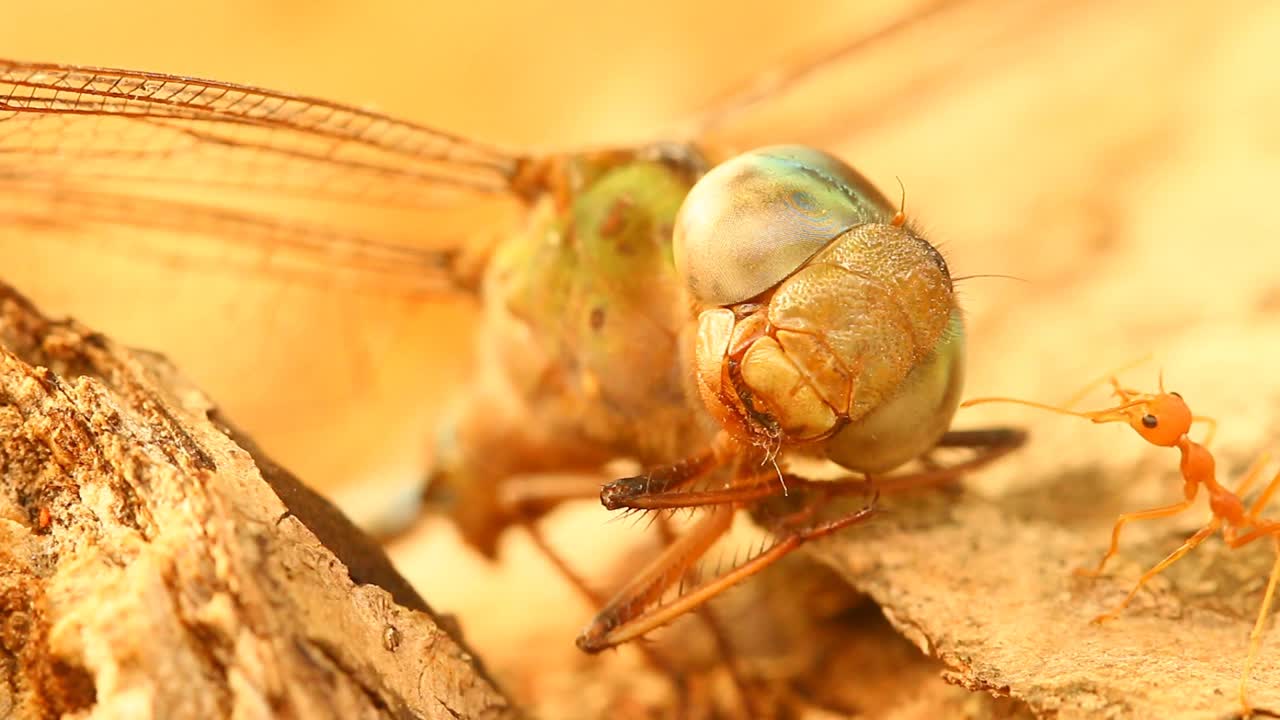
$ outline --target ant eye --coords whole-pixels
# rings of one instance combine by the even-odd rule
[[[1158,424],[1158,419],[1153,414],[1145,414],[1141,419],[1142,425],[1147,428],[1150,429],[1156,428]]]
[[[1179,398],[1179,399],[1183,399],[1179,392],[1172,392],[1172,390],[1169,394]]]

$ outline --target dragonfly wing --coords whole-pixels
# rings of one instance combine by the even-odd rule
[[[890,120],[907,122],[922,115],[935,99],[972,79],[986,77],[1010,56],[1010,47],[1034,36],[1043,38],[1056,28],[1051,18],[1081,11],[1081,3],[1065,3],[1060,0],[913,0],[887,11],[869,6],[859,32],[845,33],[837,43],[802,50],[775,71],[725,92],[675,130],[681,137],[702,139],[713,147],[740,151],[757,145],[798,142],[829,149],[873,132]]]
[[[239,247],[232,255],[256,247],[256,263],[289,275],[307,272],[354,277],[367,272],[369,285],[385,288],[448,291],[474,286],[474,278],[455,274],[473,208],[506,199],[525,159],[454,135],[351,106],[235,84],[162,74],[0,60],[0,187],[5,187],[0,223],[21,225],[26,238],[51,225],[135,226],[151,233],[163,229]],[[145,246],[164,255],[188,253],[196,244],[184,240]]]
[[[162,351],[292,466],[320,486],[372,475],[415,477],[421,466],[404,460],[421,454],[428,420],[466,361],[467,350],[451,340],[462,336],[468,311],[448,303],[420,301],[467,293],[476,287],[488,245],[522,206],[512,191],[526,158],[361,108],[233,84],[159,74],[0,60],[0,269],[51,312],[67,312],[129,344]]]

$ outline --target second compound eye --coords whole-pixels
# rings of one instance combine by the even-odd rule
[[[1156,416],[1148,413],[1141,418],[1142,425],[1147,428],[1152,429],[1156,428],[1158,425],[1158,420]]]

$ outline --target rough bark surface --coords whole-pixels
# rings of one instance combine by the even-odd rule
[[[1082,504],[1093,489],[1101,490],[1109,478],[1087,472],[1066,473],[1035,491],[994,500],[974,492],[886,503],[881,520],[815,549],[816,554],[873,597],[894,627],[948,667],[944,676],[954,684],[1026,702],[1042,718],[1225,718],[1239,715],[1238,686],[1249,637],[1272,558],[1269,543],[1234,552],[1216,540],[1205,544],[1153,581],[1118,618],[1099,626],[1089,620],[1117,606],[1142,572],[1175,548],[1205,518],[1196,511],[1180,521],[1125,528],[1120,552],[1102,579],[1076,577],[1072,569],[1094,566],[1105,549],[1108,523],[1116,514],[1114,501],[1100,501],[1088,510]],[[1280,657],[1273,634],[1265,638],[1249,685],[1251,702],[1266,717],[1280,707]]]
[[[73,322],[49,322],[11,289],[0,285],[0,717],[187,718],[510,718],[518,715],[461,644],[391,567],[389,561],[334,510],[281,470],[252,456],[214,419],[208,398],[185,382],[160,356],[130,351]]]

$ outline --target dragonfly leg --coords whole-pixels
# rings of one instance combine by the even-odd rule
[[[537,517],[565,502],[590,499],[599,494],[602,483],[602,475],[598,472],[514,476],[497,487],[497,503],[499,511],[509,516]]]
[[[617,595],[578,638],[578,646],[588,652],[597,652],[641,636],[702,605],[729,588],[766,568],[805,543],[865,520],[873,514],[874,502],[830,520],[804,525],[799,523],[799,518],[811,516],[820,503],[813,503],[776,526],[774,544],[743,563],[681,594],[669,602],[661,602],[662,594],[695,563],[730,526],[734,510],[731,506],[717,506]]]
[[[663,593],[680,579],[731,526],[734,512],[731,506],[712,507],[688,532],[679,537],[610,600],[577,639],[577,646],[586,652],[595,653],[639,637],[647,632],[668,622],[694,606],[682,608],[680,612],[670,613],[656,619],[648,617],[655,613],[645,611],[659,602]]]
[[[771,471],[750,478],[747,482],[724,488],[708,490],[672,490],[660,492],[632,492],[620,491],[601,493],[606,509],[663,510],[749,503],[796,492],[816,491],[828,496],[850,494],[871,494],[874,490],[872,482],[861,478],[830,480],[810,480],[789,474],[778,475]]]
[[[671,493],[707,476],[727,461],[733,452],[727,445],[723,435],[706,450],[676,463],[651,469],[643,474],[614,480],[599,489],[600,500],[606,509],[624,508],[627,498]]]
[[[579,595],[597,612],[605,606],[605,597],[593,589],[567,562],[549,542],[538,527],[536,521],[528,521],[522,524],[536,548]],[[683,702],[688,692],[687,684],[682,675],[667,659],[652,646],[640,644],[637,647],[646,663],[657,672],[670,680],[678,702]]]
[[[944,434],[935,447],[940,448],[967,448],[975,451],[975,456],[967,460],[949,465],[940,464],[927,459],[923,471],[873,478],[876,489],[882,494],[905,492],[942,486],[956,481],[964,474],[982,467],[1021,447],[1028,437],[1024,431],[1012,428],[1000,427],[974,430],[950,431]]]
[[[696,610],[700,618],[710,633],[725,667],[737,689],[748,717],[755,717],[759,716],[747,679],[741,673],[736,660],[736,652],[729,639],[729,635],[720,619],[709,605],[703,605]],[[663,547],[673,544],[678,536],[667,515],[658,516],[656,524]],[[602,602],[598,607],[604,607]]]
[[[601,499],[606,509],[660,510],[753,502],[798,491],[815,490],[827,495],[859,493],[868,494],[873,490],[884,494],[928,488],[953,482],[965,473],[987,465],[1021,446],[1025,440],[1025,434],[1016,430],[999,428],[988,430],[948,433],[938,447],[966,447],[976,450],[975,457],[950,465],[936,465],[917,472],[863,479],[809,480],[790,474],[764,470],[730,487],[708,490],[674,490],[692,481],[686,478],[677,483],[651,481],[648,475],[621,479],[608,484],[601,490]]]

